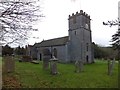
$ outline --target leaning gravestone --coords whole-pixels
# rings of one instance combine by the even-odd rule
[[[84,65],[82,61],[76,60],[75,65],[75,72],[78,72],[76,73],[81,72],[83,71],[83,65]]]
[[[110,60],[109,58],[108,60],[108,75],[112,75],[113,69],[115,63],[115,59]]]
[[[3,57],[4,65],[4,72],[9,73],[10,72],[14,72],[15,68],[15,62],[13,58],[13,56],[7,56],[9,55]]]
[[[58,74],[57,65],[57,63],[58,59],[53,56],[52,60],[51,58],[50,61],[50,66],[51,74],[54,75]]]
[[[45,70],[49,69],[49,61],[51,57],[51,55],[49,49],[44,49],[43,52],[43,69]]]

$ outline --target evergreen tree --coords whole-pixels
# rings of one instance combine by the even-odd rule
[[[26,52],[24,51],[26,51],[24,47],[22,47],[18,46],[15,50],[15,54],[18,55],[25,55]]]
[[[13,48],[9,47],[11,46],[5,45],[7,46],[3,46],[2,49],[2,55],[12,55],[13,53]]]

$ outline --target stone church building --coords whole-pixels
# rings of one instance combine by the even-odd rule
[[[50,53],[52,59],[52,56],[55,56],[57,59],[58,57],[59,62],[65,62],[63,63],[70,62],[75,62],[77,60],[81,60],[85,63],[92,63],[94,58],[92,44],[91,26],[90,20],[91,20],[89,15],[84,12],[82,11],[84,10],[80,10],[80,12],[76,12],[75,14],[69,15],[68,21],[69,25],[69,31],[68,29],[69,36],[68,36],[57,38],[46,40],[41,41],[43,42],[37,43],[36,43],[32,46],[28,47],[29,52],[28,53],[29,55],[38,60],[43,60],[44,55],[43,51],[46,50]]]

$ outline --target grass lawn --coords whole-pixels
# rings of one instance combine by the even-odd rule
[[[0,67],[2,64],[2,57],[0,57]]]
[[[106,61],[102,61],[96,60],[97,61],[93,64],[88,64],[84,66],[84,71],[80,73],[76,73],[74,72],[75,68],[73,64],[58,64],[58,68],[59,74],[57,75],[52,75],[50,74],[50,70],[44,71],[42,68],[42,62],[39,63],[41,64],[35,64],[27,62],[20,62],[16,61],[16,66],[15,71],[16,72],[7,74],[8,77],[8,74],[10,77],[10,75],[15,77],[21,85],[21,87],[30,88],[117,88],[118,86],[118,64],[116,61],[112,76],[108,76],[107,73],[107,63]],[[5,76],[6,74],[2,74]]]
[[[2,57],[0,57],[0,71],[2,71]]]

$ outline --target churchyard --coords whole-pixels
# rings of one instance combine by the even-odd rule
[[[13,87],[18,88],[117,88],[118,86],[118,62],[115,62],[115,65],[113,69],[112,75],[108,75],[108,64],[106,60],[95,60],[95,63],[91,64],[88,64],[84,65],[83,71],[78,73],[75,72],[75,65],[72,63],[67,64],[57,63],[58,74],[54,75],[53,76],[50,72],[50,68],[49,68],[46,70],[43,69],[43,62],[41,61],[39,61],[39,64],[35,64],[30,62],[19,62],[17,59],[19,58],[15,59],[15,71],[11,73],[3,73],[3,88],[9,88]],[[0,57],[0,59],[0,64],[2,61]]]

